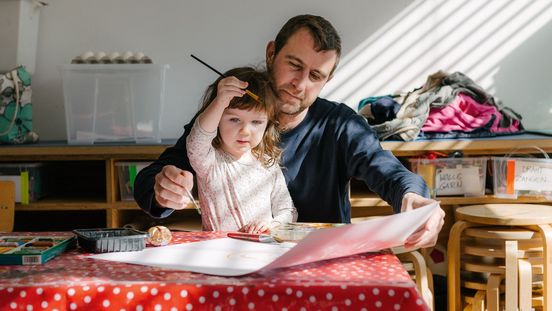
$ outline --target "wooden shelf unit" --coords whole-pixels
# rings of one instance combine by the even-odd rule
[[[140,211],[136,203],[132,201],[120,201],[116,163],[124,161],[154,161],[169,146],[176,142],[172,140],[158,145],[138,145],[134,144],[112,145],[68,145],[64,143],[43,143],[32,145],[0,146],[0,163],[41,162],[57,165],[59,171],[65,170],[67,165],[71,169],[83,167],[83,174],[92,176],[92,192],[88,194],[88,179],[57,181],[56,176],[60,179],[74,179],[75,175],[79,176],[79,171],[68,176],[55,174],[51,186],[62,185],[76,185],[78,192],[86,192],[82,194],[65,193],[63,189],[57,189],[55,196],[48,197],[26,205],[16,203],[16,212],[75,211],[85,212],[90,211],[105,211],[105,223],[97,226],[118,227],[124,225],[127,220],[123,217],[125,213],[133,213],[137,216],[149,217]],[[428,151],[450,152],[460,150],[467,156],[500,155],[511,153],[538,153],[534,145],[548,153],[552,153],[552,139],[543,136],[531,135],[517,135],[492,139],[475,139],[441,140],[406,142],[382,142],[383,149],[392,151],[397,157],[405,159],[409,157],[424,155]],[[391,210],[387,203],[364,187],[352,184],[351,189],[352,217],[360,217],[389,214]],[[487,195],[483,197],[438,197],[448,216],[452,217],[451,208],[462,205],[488,203],[552,203],[543,198],[521,197],[516,200],[502,199]],[[192,223],[200,220],[190,204],[188,214]],[[448,235],[449,230],[443,230]],[[451,224],[452,219],[446,221]]]
[[[133,210],[139,212],[139,208],[134,201],[120,201],[119,187],[115,163],[123,161],[154,161],[169,146],[175,143],[174,142],[157,145],[138,145],[134,144],[122,145],[68,145],[64,143],[52,142],[31,145],[5,146],[0,147],[0,163],[42,162],[54,166],[50,171],[50,188],[52,193],[37,201],[26,204],[16,204],[16,212],[79,211],[86,218],[86,212],[95,211],[100,211],[105,214],[105,223],[97,223],[95,227],[118,227],[125,224],[121,217],[124,211]],[[24,221],[25,219],[18,219],[16,213],[16,229],[19,221]],[[25,213],[24,218],[32,217],[32,213]],[[66,186],[69,190],[54,188]],[[75,188],[78,193],[73,193]]]

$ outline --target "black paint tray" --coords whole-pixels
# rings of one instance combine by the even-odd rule
[[[108,228],[104,229],[77,229],[72,231],[77,235],[78,245],[88,252],[99,253],[116,252],[139,251],[145,248],[147,233],[136,230],[125,228]]]

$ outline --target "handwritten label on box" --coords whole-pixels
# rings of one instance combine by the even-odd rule
[[[439,195],[481,195],[483,187],[478,167],[470,166],[458,166],[455,168],[442,168],[437,170],[436,175],[436,187],[437,185],[436,194]]]
[[[515,172],[514,189],[517,191],[521,190],[530,191],[552,191],[552,163],[539,162],[516,160],[515,163]]]

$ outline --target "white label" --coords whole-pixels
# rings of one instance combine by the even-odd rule
[[[519,190],[532,191],[552,191],[552,163],[536,162],[517,160],[515,162],[515,173],[514,190],[519,191]]]
[[[463,179],[462,181],[464,194],[471,195],[484,195],[484,182],[480,174],[480,168],[475,166],[469,166],[463,168],[463,174],[462,172]]]
[[[463,194],[462,169],[456,168],[452,169],[448,168],[437,169],[436,176],[436,195],[452,195]]]
[[[30,265],[41,264],[41,256],[37,255],[30,255],[32,256],[25,255],[27,256],[22,256],[22,264],[25,265]]]
[[[468,194],[477,195],[481,194],[482,188],[483,187],[481,177],[480,179],[479,167],[473,166],[467,166],[465,167],[459,166],[456,168],[446,168],[438,169],[436,173],[436,195],[459,195]]]

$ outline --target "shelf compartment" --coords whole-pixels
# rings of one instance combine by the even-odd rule
[[[14,231],[70,231],[74,229],[81,229],[102,227],[106,226],[106,210],[84,210],[69,210],[27,211],[22,211],[16,210],[15,215],[15,222]]]

